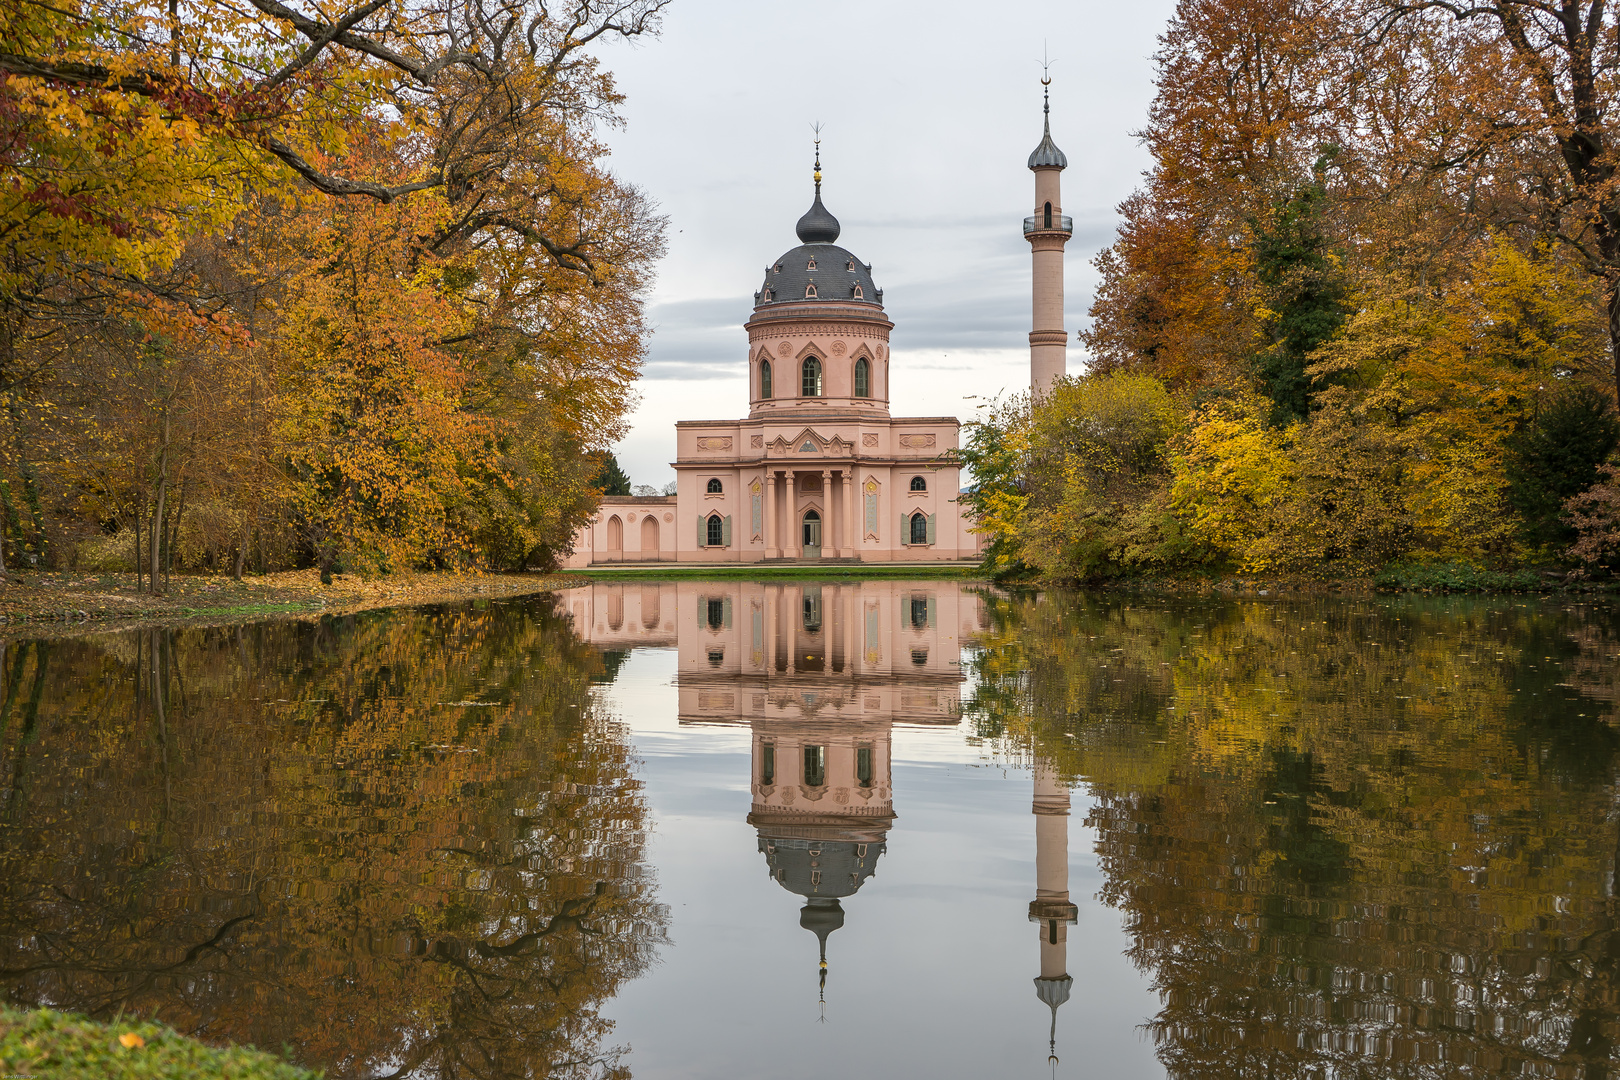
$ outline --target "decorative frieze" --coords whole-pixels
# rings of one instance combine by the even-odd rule
[[[724,437],[699,437],[696,441],[697,449],[701,451],[726,451],[732,449],[733,440],[730,436]]]
[[[912,449],[922,449],[933,448],[936,444],[936,438],[934,434],[908,434],[899,436],[899,443],[902,447]]]

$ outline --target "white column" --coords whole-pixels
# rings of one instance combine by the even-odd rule
[[[845,516],[846,528],[845,539],[848,546],[840,553],[847,558],[857,557],[861,547],[863,531],[863,522],[857,511],[858,501],[858,469],[852,464],[844,473]]]
[[[784,472],[786,504],[785,542],[783,546],[783,554],[785,558],[796,559],[800,557],[800,539],[795,488],[795,473],[790,469]]]
[[[765,482],[763,520],[763,534],[766,559],[779,557],[779,553],[775,550],[776,487],[775,470],[766,471]]]
[[[823,557],[826,557],[830,549],[832,557],[836,557],[838,552],[837,538],[833,530],[833,513],[834,491],[832,484],[832,473],[830,469],[824,469],[821,474],[824,511],[822,546]]]

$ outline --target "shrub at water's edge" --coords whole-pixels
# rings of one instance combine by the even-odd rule
[[[269,1053],[242,1047],[217,1048],[192,1040],[155,1021],[130,1019],[101,1024],[79,1015],[46,1010],[23,1011],[0,1006],[0,1074],[26,1075],[41,1080],[206,1080],[229,1076],[236,1080],[318,1080],[323,1074],[290,1064]]]

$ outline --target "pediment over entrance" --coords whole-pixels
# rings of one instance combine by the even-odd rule
[[[807,426],[791,439],[779,436],[767,445],[768,453],[778,455],[804,455],[844,457],[850,456],[853,444],[836,435],[826,438]]]

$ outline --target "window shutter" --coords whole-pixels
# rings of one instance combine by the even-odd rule
[[[705,547],[707,543],[707,515],[700,515],[697,520],[697,543],[699,548]]]
[[[728,630],[732,628],[733,620],[732,598],[728,596],[723,599],[723,627]]]
[[[936,521],[937,515],[931,514],[927,518],[927,532],[926,530],[927,543],[932,546],[936,543],[936,537],[937,533],[936,526]]]
[[[899,516],[900,528],[899,526],[898,540],[901,545],[909,545],[910,541],[909,520],[909,515],[903,512]]]
[[[931,594],[927,597],[927,624],[930,629],[937,628],[937,616],[936,597]]]
[[[722,526],[722,541],[724,547],[730,548],[732,541],[732,519],[730,515],[723,517]]]

